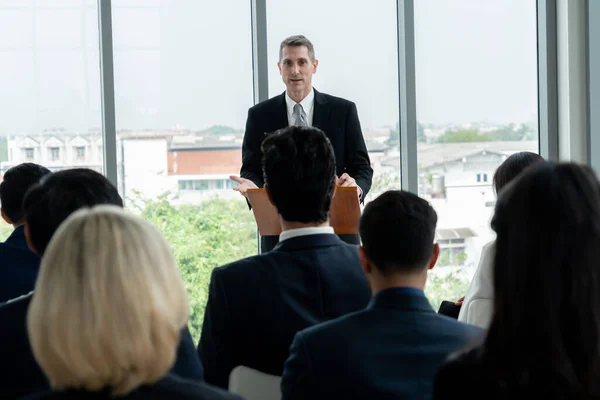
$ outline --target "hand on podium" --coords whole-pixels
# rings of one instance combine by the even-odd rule
[[[336,177],[336,185],[342,187],[355,187],[357,188],[357,192],[359,199],[361,198],[362,194],[362,190],[356,183],[355,179],[350,176],[346,173],[345,173],[340,177]]]
[[[236,176],[230,176],[230,179],[238,183],[240,185],[233,187],[233,190],[240,192],[244,197],[248,198],[247,191],[249,189],[254,189],[258,188],[255,183],[251,180],[243,178]]]

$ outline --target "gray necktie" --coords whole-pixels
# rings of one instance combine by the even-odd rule
[[[293,108],[293,117],[294,125],[299,126],[303,126],[307,127],[308,125],[306,115],[301,104],[295,104]]]

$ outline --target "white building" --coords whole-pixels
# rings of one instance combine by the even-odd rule
[[[419,143],[418,150],[419,180],[419,195],[430,201],[438,215],[437,240],[441,247],[448,253],[440,263],[474,265],[478,262],[481,248],[495,237],[490,227],[490,221],[494,211],[495,195],[492,185],[493,175],[501,163],[511,154],[522,151],[538,152],[538,145],[536,141],[502,141],[500,142],[483,142],[428,144]],[[399,157],[396,152],[381,161],[383,167],[391,171],[399,171]]]

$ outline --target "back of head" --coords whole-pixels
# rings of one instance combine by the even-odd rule
[[[2,183],[0,183],[0,199],[2,210],[11,223],[16,224],[22,223],[24,218],[23,209],[23,200],[27,192],[32,186],[36,184],[46,175],[51,173],[50,170],[40,165],[32,163],[23,163],[7,170],[4,175]]]
[[[67,219],[73,212],[83,207],[90,207],[101,204],[109,204],[123,207],[123,202],[117,190],[102,174],[90,169],[70,169],[50,174],[28,192],[23,203],[23,208],[29,233],[29,239],[36,252],[42,255],[54,233],[63,221]]]
[[[433,252],[437,215],[435,211],[427,201],[410,192],[400,191],[388,191],[369,203],[365,208],[360,220],[359,231],[364,251],[383,275],[419,273],[426,268]]]
[[[600,258],[600,183],[591,167],[573,164],[542,163],[529,169],[504,189],[498,201],[491,225],[497,234],[494,264],[494,314],[486,343],[486,349],[499,368],[514,374],[514,382],[540,381],[547,380],[572,392],[600,393],[600,384],[597,379],[597,369],[600,364],[600,295],[600,275],[598,265]]]
[[[287,222],[320,223],[327,221],[335,184],[335,155],[330,141],[321,130],[314,128],[292,126],[278,131],[268,136],[262,144],[264,182],[281,217]]]
[[[48,378],[53,389],[80,388],[93,391],[110,387],[114,394],[124,394],[143,384],[153,383],[165,375],[174,362],[181,329],[185,326],[188,315],[187,295],[168,243],[152,224],[115,206],[99,206],[91,209],[85,208],[74,213],[62,224],[50,242],[43,259],[28,315],[28,331],[34,356]]]
[[[495,172],[493,179],[494,188],[496,193],[499,194],[501,190],[527,168],[530,166],[544,161],[544,159],[538,154],[530,152],[520,152],[511,155],[501,164]]]

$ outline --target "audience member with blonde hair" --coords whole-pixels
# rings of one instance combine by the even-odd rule
[[[35,398],[107,398],[117,396],[124,398],[233,399],[238,397],[200,383],[185,380],[168,374],[174,362],[182,328],[186,325],[189,310],[186,290],[167,242],[152,224],[117,207],[104,205],[78,211],[69,217],[60,227],[51,240],[44,255],[27,319],[28,332],[34,356],[49,380],[52,391],[40,394]]]
[[[90,169],[70,169],[46,175],[28,191],[23,202],[23,211],[25,220],[24,233],[29,248],[42,257],[52,237],[62,223],[73,213],[82,208],[105,204],[123,207],[123,202],[117,190],[102,174]],[[48,389],[48,382],[33,356],[26,329],[26,318],[32,295],[28,294],[0,305],[0,372],[0,399],[13,399]],[[187,326],[182,331],[176,361],[171,372],[185,379],[202,380],[202,366],[198,357]]]

